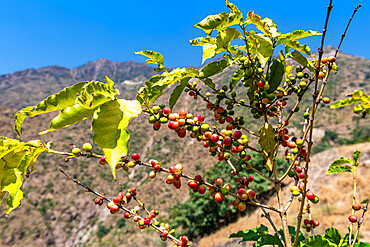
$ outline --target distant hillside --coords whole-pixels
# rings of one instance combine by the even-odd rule
[[[96,80],[105,81],[105,76],[108,76],[119,85],[121,85],[123,96],[135,95],[131,85],[126,89],[124,82],[125,80],[136,81],[144,81],[156,73],[152,67],[146,64],[131,61],[125,62],[113,62],[107,59],[99,59],[74,69],[65,68],[56,65],[37,69],[30,69],[0,76],[0,105],[2,105],[18,109],[27,105],[32,105],[49,95],[57,92],[65,87],[70,86],[80,81],[89,81]],[[27,95],[27,97],[22,96]]]
[[[110,196],[114,196],[122,188],[113,181],[108,167],[102,167],[95,161],[83,159],[66,163],[61,157],[52,159],[50,155],[42,155],[35,166],[36,170],[26,181],[24,186],[26,197],[22,201],[21,207],[13,212],[8,219],[0,218],[0,246],[137,246],[166,246],[153,231],[139,231],[134,223],[123,221],[120,216],[109,214],[108,210],[93,205],[94,197],[61,176],[58,167],[62,167],[73,176]],[[106,59],[100,59],[74,69],[53,66],[37,69],[30,69],[0,76],[0,136],[16,137],[12,127],[14,113],[23,106],[34,105],[45,97],[79,81],[92,80],[105,81],[106,75],[114,81],[121,92],[120,98],[134,98],[143,81],[155,74],[154,68],[146,64],[134,62],[112,62]],[[211,157],[205,149],[191,138],[180,139],[173,133],[164,128],[157,132],[152,131],[152,126],[147,123],[147,117],[143,114],[128,127],[131,133],[129,153],[139,152],[144,159],[157,158],[167,165],[182,162],[188,174],[202,173],[217,161],[217,157]],[[351,107],[332,111],[326,105],[322,105],[317,119],[314,142],[318,147],[316,153],[346,140],[352,140],[357,135],[370,136],[369,120],[361,120],[351,112]],[[148,178],[148,169],[136,168],[127,173],[118,173],[118,181],[127,188],[134,186],[138,188],[144,202],[151,208],[160,210],[162,219],[167,219],[169,205],[188,199],[188,190],[185,185],[178,191],[165,184],[165,175],[161,174],[153,181]],[[334,101],[345,96],[355,88],[370,92],[370,60],[341,53],[337,60],[340,69],[337,75],[332,76],[327,86],[326,94]],[[81,146],[85,142],[92,142],[92,134],[89,128],[90,119],[57,132],[52,132],[40,137],[36,133],[47,128],[53,114],[25,120],[24,140],[39,138],[44,141],[53,141],[53,147],[57,150],[67,150],[69,142]],[[184,109],[194,114],[206,113],[206,122],[211,121],[211,113],[200,100],[194,101],[188,95],[183,94],[174,110]],[[218,85],[228,84],[236,68],[230,68],[214,78],[214,82]],[[245,108],[236,111],[245,115],[246,123],[253,131],[260,127]],[[301,129],[301,120],[291,121],[290,133],[300,134]],[[246,94],[246,89],[242,86],[237,89],[238,98]],[[159,101],[166,104],[173,86]],[[308,106],[312,95],[307,95],[301,108]],[[4,205],[0,205],[0,212],[4,212]],[[361,131],[354,134],[354,129]],[[332,52],[330,47],[325,51]]]

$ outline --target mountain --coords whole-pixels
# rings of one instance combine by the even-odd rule
[[[113,62],[108,59],[100,59],[93,62],[90,62],[82,66],[72,69],[61,67],[57,65],[36,69],[30,69],[0,76],[0,105],[2,105],[18,109],[27,105],[32,105],[49,95],[59,91],[64,88],[72,85],[80,81],[88,81],[97,80],[104,81],[107,75],[120,86],[126,90],[124,80],[141,82],[155,74],[154,68],[146,64],[131,61],[125,62]],[[121,90],[126,95],[133,95],[132,87],[128,87],[129,91]],[[18,97],[22,95],[26,95],[29,97]]]
[[[94,197],[65,178],[58,170],[59,166],[76,178],[111,197],[115,195],[124,188],[136,187],[143,202],[151,209],[159,209],[161,220],[172,222],[168,217],[168,209],[170,205],[188,199],[188,189],[184,185],[179,191],[165,184],[166,174],[159,174],[152,182],[148,177],[149,170],[141,167],[133,169],[128,173],[118,173],[118,180],[120,184],[113,182],[109,167],[100,166],[96,160],[77,159],[65,163],[64,158],[43,154],[35,165],[36,171],[25,181],[24,188],[26,196],[22,201],[22,205],[7,218],[0,218],[0,246],[150,246],[167,246],[160,240],[157,232],[138,229],[134,223],[123,220],[121,215],[110,215],[106,207],[98,207],[93,203]],[[0,136],[16,137],[12,127],[14,114],[19,109],[28,105],[34,105],[45,97],[79,81],[92,80],[105,81],[105,75],[114,80],[121,93],[120,98],[133,99],[138,89],[144,81],[156,73],[150,65],[134,62],[113,62],[107,59],[100,59],[73,69],[53,66],[37,69],[30,69],[0,76]],[[157,132],[152,131],[152,126],[147,123],[147,117],[143,114],[128,127],[131,134],[129,153],[138,152],[146,160],[153,158],[160,160],[167,166],[181,162],[189,174],[197,173],[201,174],[217,161],[217,157],[211,157],[199,143],[189,138],[180,139],[173,133],[164,128]],[[369,122],[354,115],[349,107],[337,110],[330,110],[327,105],[322,105],[317,119],[315,133],[315,145],[319,146],[317,153],[345,141],[352,140],[357,136],[369,138]],[[337,60],[340,70],[328,82],[325,95],[330,96],[333,102],[356,88],[369,93],[370,60],[341,53]],[[53,148],[60,151],[67,150],[71,142],[81,147],[84,142],[92,142],[92,134],[89,129],[90,119],[73,126],[41,136],[36,133],[47,128],[53,115],[46,114],[25,121],[23,141],[38,138],[44,141],[53,141]],[[185,109],[195,115],[205,113],[206,120],[210,121],[212,113],[205,110],[205,104],[194,101],[188,95],[183,94],[174,110]],[[228,83],[236,68],[231,68],[214,77],[214,81],[218,86]],[[259,127],[246,109],[239,108],[235,110],[246,116],[246,125],[256,132]],[[301,120],[291,121],[290,132],[298,135],[301,130]],[[242,86],[237,89],[237,95],[246,95],[246,90]],[[172,90],[168,90],[159,102],[164,103]],[[309,105],[310,95],[303,102],[302,110]],[[3,203],[0,207],[0,212],[5,212]],[[330,54],[334,51],[330,48],[326,48]],[[321,165],[328,166],[329,162]]]

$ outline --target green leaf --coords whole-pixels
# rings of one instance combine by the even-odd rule
[[[237,24],[239,24],[242,19],[242,14],[236,6],[228,1],[226,1],[226,6],[232,11],[229,13],[222,12],[221,14],[210,15],[205,18],[200,22],[195,25],[195,27],[202,29],[207,35],[210,35],[214,29],[222,30],[230,26]]]
[[[215,85],[212,80],[213,79],[207,78],[206,79],[202,79],[202,80],[205,84],[206,85],[211,88],[215,90],[216,90]]]
[[[227,67],[229,66],[228,61],[226,60],[218,60],[220,61],[215,61],[208,64],[201,70],[202,76],[203,77],[209,77],[217,74],[221,72]]]
[[[64,128],[77,123],[86,119],[92,116],[94,112],[99,108],[97,107],[93,109],[87,109],[83,107],[79,104],[74,105],[61,110],[57,116],[53,118],[48,129],[39,133],[41,135],[54,131],[59,129]]]
[[[217,50],[220,50],[216,53],[220,53],[220,51],[227,51],[228,47],[233,40],[240,38],[242,38],[242,36],[240,32],[235,28],[227,28],[227,29],[219,31],[217,36],[216,38]]]
[[[330,247],[330,244],[328,240],[319,235],[316,235],[309,237],[307,241],[303,246],[308,247],[319,247],[317,246],[324,247]]]
[[[362,100],[360,99],[350,98],[346,98],[341,100],[340,100],[336,102],[332,105],[331,104],[330,108],[337,108],[342,107],[356,103]]]
[[[312,73],[314,70],[314,68],[313,67],[306,57],[305,57],[299,52],[295,50],[296,51],[294,51],[290,54],[293,59],[300,64],[305,67],[307,67]]]
[[[201,46],[203,50],[202,61],[202,63],[203,65],[204,61],[210,58],[212,58],[217,54],[216,52],[217,46],[216,42],[216,38],[212,37],[202,37],[191,40],[190,39],[190,44],[194,46]]]
[[[30,172],[28,168],[31,168],[31,173],[34,169],[34,163],[39,155],[47,149],[39,140],[31,141],[26,143],[4,137],[0,137],[0,204],[6,192],[8,193],[6,201],[6,213],[7,215],[15,208],[19,207],[20,203],[24,196],[22,185],[23,187],[24,176],[28,176]]]
[[[94,139],[94,143],[100,147],[105,155],[106,159],[110,166],[114,179],[116,179],[116,174],[115,169],[122,156],[127,156],[128,148],[127,142],[130,137],[127,127],[131,119],[137,117],[141,112],[141,104],[136,100],[131,101],[122,99],[118,99],[113,101],[109,101],[104,104],[96,111],[92,125],[92,131],[95,133],[93,139]]]
[[[182,93],[184,89],[188,84],[188,82],[190,79],[190,77],[188,77],[181,80],[179,85],[176,86],[172,93],[170,97],[169,104],[170,108],[172,109],[176,103]]]
[[[271,93],[275,91],[279,86],[282,80],[285,70],[284,66],[280,60],[278,59],[274,59],[270,69],[270,72],[268,76],[268,80],[270,87],[267,91],[267,93]]]
[[[360,203],[363,204],[364,204],[368,202],[369,200],[369,198],[368,198],[364,200]]]
[[[114,82],[107,76],[106,75],[106,79],[108,86],[110,90],[114,90]]]
[[[231,80],[230,85],[230,90],[231,92],[234,88],[244,75],[245,74],[245,70],[239,68],[239,69],[236,70]]]
[[[338,159],[333,162],[332,163],[330,166],[330,167],[339,166],[345,164],[353,164],[353,161],[351,159],[342,157]]]
[[[262,66],[263,68],[270,57],[272,56],[274,50],[273,45],[271,39],[267,37],[262,34],[255,33],[254,31],[250,31],[247,36],[247,40],[249,41],[251,45],[252,53],[256,54]]]
[[[311,51],[310,47],[305,44],[301,45],[298,40],[287,40],[283,42],[280,43],[285,44],[285,45],[296,50],[307,55],[311,55]]]
[[[341,241],[342,237],[339,231],[336,229],[332,227],[331,227],[327,229],[326,230],[324,236],[323,234],[323,238],[324,238],[330,242],[334,244],[339,245],[340,241]]]
[[[268,234],[268,229],[266,226],[262,225],[260,226],[256,226],[255,228],[237,232],[230,235],[229,238],[241,238],[243,239],[239,242],[253,241],[256,241],[261,237]]]
[[[195,27],[202,29],[207,35],[210,35],[214,29],[216,29],[222,22],[222,18],[220,14],[215,14],[217,15],[210,15],[205,18],[194,26]]]
[[[261,20],[261,17],[255,14],[254,15],[254,11],[250,11],[247,15],[247,23],[251,23],[255,25],[256,25],[257,29],[259,29],[262,33],[268,37],[276,37],[280,35],[277,31],[277,29],[272,20],[268,18],[266,18],[263,20]]]
[[[22,109],[16,113],[15,118],[15,130],[20,137],[21,133],[21,128],[25,118],[30,117],[34,117],[42,114],[51,112],[73,106],[78,103],[85,107],[90,109],[95,108],[99,105],[107,101],[115,98],[115,95],[119,94],[119,91],[111,87],[113,86],[112,81],[108,81],[108,84],[101,82],[94,81],[90,82],[85,81],[77,83],[72,86],[65,88],[59,92],[55,94],[48,97],[40,102],[35,106],[29,106]]]
[[[278,43],[283,43],[292,40],[294,40],[307,37],[314,35],[321,35],[321,33],[317,31],[308,30],[308,31],[299,30],[295,30],[293,33],[281,34],[278,38]]]
[[[354,159],[354,165],[357,166],[359,165],[356,165],[358,161],[360,154],[361,156],[361,151],[357,150],[356,150],[353,155]]]
[[[268,170],[268,171],[272,171],[273,166],[275,149],[277,144],[276,139],[275,141],[276,134],[273,128],[269,123],[265,122],[265,123],[261,128],[259,132],[260,136],[259,143],[262,149],[262,154],[266,163],[265,166]]]
[[[22,132],[21,128],[25,118],[29,117],[33,117],[41,114],[63,109],[64,108],[74,105],[77,97],[77,93],[79,93],[84,85],[90,82],[80,82],[72,86],[65,88],[59,92],[46,98],[35,106],[29,106],[22,109],[16,113],[15,118],[15,124],[14,128],[18,135],[20,136]]]
[[[145,102],[145,105],[148,107],[157,99],[161,96],[166,88],[171,85],[182,80],[187,77],[199,77],[199,71],[194,68],[185,68],[181,69],[177,68],[169,72],[165,72],[159,75],[155,75],[145,82],[145,89],[140,89],[136,97],[137,100],[141,103]]]
[[[151,63],[159,65],[157,66],[159,67],[155,70],[158,72],[163,72],[167,71],[165,67],[163,65],[163,61],[164,61],[163,57],[160,53],[150,50],[147,50],[143,51],[135,52],[135,54],[139,54],[148,57],[148,58],[146,61],[146,63]]]
[[[348,172],[352,172],[352,170],[350,167],[342,166],[340,165],[349,164],[353,165],[353,161],[352,160],[347,158],[341,157],[332,163],[329,168],[328,171],[325,172],[325,174],[332,174]]]
[[[370,243],[362,242],[358,243],[357,243],[353,246],[356,247],[370,247]]]
[[[101,105],[110,100],[114,100],[116,95],[119,95],[120,93],[118,89],[110,88],[112,87],[108,84],[102,82],[96,81],[91,81],[83,86],[81,91],[77,94],[79,94],[77,98],[76,103],[78,103],[85,108],[90,109],[96,108],[96,107]]]

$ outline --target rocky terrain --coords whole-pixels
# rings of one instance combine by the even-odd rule
[[[168,218],[168,209],[170,205],[187,200],[189,192],[185,185],[179,190],[166,185],[164,175],[158,176],[154,182],[147,177],[148,170],[140,167],[129,173],[118,173],[118,180],[120,184],[113,182],[109,168],[98,165],[96,160],[80,159],[66,163],[62,157],[55,158],[50,155],[41,155],[35,165],[36,171],[25,181],[24,188],[26,196],[22,201],[22,205],[7,218],[0,218],[0,246],[167,246],[159,238],[158,233],[150,230],[139,231],[131,221],[127,222],[120,216],[110,215],[108,210],[93,203],[94,196],[85,192],[63,176],[58,169],[62,168],[75,178],[110,196],[114,196],[123,188],[137,187],[142,199],[150,209],[157,209],[161,211],[161,219],[171,222]],[[318,228],[318,233],[331,224],[345,232],[351,197],[351,178],[348,174],[332,175],[323,175],[331,162],[341,156],[349,157],[356,148],[363,151],[359,176],[358,188],[361,198],[368,196],[370,189],[366,182],[370,177],[369,171],[370,159],[369,142],[352,146],[332,147],[359,135],[363,137],[363,141],[369,141],[369,119],[361,119],[351,112],[351,108],[332,110],[323,105],[320,109],[315,131],[315,144],[326,143],[316,150],[312,165],[312,189],[319,191],[321,202],[313,215],[319,218],[322,225]],[[30,69],[0,76],[0,136],[16,137],[12,125],[15,112],[26,105],[33,105],[47,96],[79,81],[90,80],[105,80],[106,75],[115,82],[121,93],[120,98],[133,99],[138,89],[146,79],[155,74],[153,67],[141,63],[131,62],[112,62],[106,59],[100,59],[74,69],[53,66],[37,69]],[[174,133],[168,131],[164,128],[154,133],[145,116],[141,116],[128,126],[131,133],[130,153],[138,151],[144,159],[156,158],[167,164],[183,163],[189,174],[205,172],[218,158],[208,156],[208,152],[192,139],[188,138],[179,140]],[[370,60],[341,53],[338,59],[339,71],[328,83],[327,94],[334,101],[357,88],[370,93]],[[54,114],[25,120],[23,140],[38,138],[44,141],[53,141],[53,148],[57,150],[68,150],[70,142],[80,146],[85,142],[92,142],[92,134],[89,128],[90,120],[40,137],[36,133],[47,128]],[[225,239],[231,233],[262,223],[266,225],[257,210],[247,216],[207,237],[199,240],[193,246],[236,246]],[[182,95],[176,110],[183,108],[195,114],[203,113],[206,105],[190,100],[190,96]],[[227,70],[213,80],[219,85],[226,83],[235,71]],[[370,225],[367,220],[363,228],[363,240],[370,241],[369,235]],[[292,120],[292,133],[300,133],[301,122]],[[251,117],[246,124],[256,131],[259,127]],[[5,212],[5,206],[0,204],[0,212]],[[244,94],[243,88],[239,88],[238,94]],[[160,102],[169,97],[168,91]],[[288,220],[294,224],[294,216]],[[273,197],[267,204],[275,202]],[[360,135],[353,130],[361,130]],[[308,105],[309,98],[303,103]],[[206,118],[211,115],[208,111]]]

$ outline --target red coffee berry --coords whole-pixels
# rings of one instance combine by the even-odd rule
[[[308,192],[307,191],[306,196],[309,200],[314,200],[315,198],[315,197],[314,193],[310,192]]]
[[[108,164],[107,163],[107,162],[105,158],[105,155],[104,155],[99,159],[99,163],[102,165]]]
[[[350,215],[348,218],[350,222],[355,223],[357,222],[357,217],[353,215]]]

